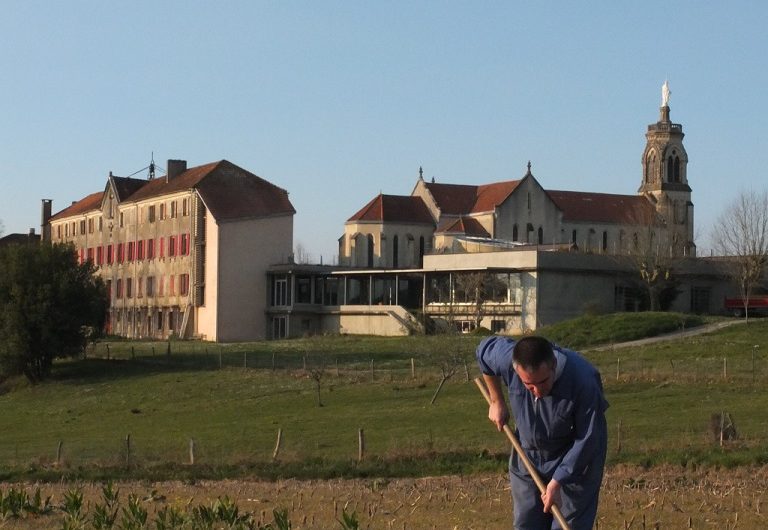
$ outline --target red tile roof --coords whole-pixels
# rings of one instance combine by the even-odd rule
[[[205,204],[217,221],[244,218],[252,218],[295,213],[287,191],[225,160],[215,162],[188,169],[173,179],[168,180],[164,177],[159,177],[152,180],[145,180],[114,176],[110,177],[121,202],[132,202],[161,196],[185,190],[197,189]],[[103,191],[91,195],[56,214],[52,219],[71,216],[100,208]]]
[[[599,193],[547,190],[548,195],[563,212],[563,221],[576,222],[587,222],[633,224],[650,224],[657,219],[656,211],[650,202],[644,197],[640,195],[623,195]]]
[[[519,184],[519,180],[505,181],[477,186],[435,183],[425,183],[426,187],[432,195],[442,214],[455,215],[486,212],[492,211],[505,200]]]
[[[462,234],[471,236],[491,238],[491,236],[483,226],[474,218],[461,216],[455,219],[452,218],[447,220],[437,228],[436,233],[449,233]]]
[[[89,195],[57,213],[51,217],[51,221],[82,214],[100,209],[104,192],[97,192]]]
[[[351,217],[348,222],[364,221],[387,222],[416,223],[434,225],[434,221],[428,209],[420,197],[412,196],[387,195],[379,194]]]

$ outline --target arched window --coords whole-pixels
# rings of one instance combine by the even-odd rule
[[[374,265],[374,237],[370,233],[367,237],[367,266],[372,268]]]
[[[645,183],[651,183],[654,181],[654,177],[656,162],[655,153],[651,152],[649,155],[646,162],[646,168]]]
[[[674,182],[681,182],[680,167],[680,160],[678,156],[675,156],[674,161]]]
[[[543,244],[544,240],[543,229],[544,228],[540,226],[538,229],[538,243],[539,245]]]
[[[515,224],[513,226],[512,236],[512,240],[514,241],[518,241],[518,226],[519,225]]]
[[[667,160],[667,182],[674,182],[674,159],[671,155]]]
[[[393,238],[393,242],[392,243],[393,247],[392,252],[392,267],[397,269],[398,265],[398,259],[399,255],[398,250],[398,244],[399,240],[397,235],[396,234]]]

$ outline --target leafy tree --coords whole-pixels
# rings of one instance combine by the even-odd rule
[[[744,316],[748,319],[749,298],[762,280],[768,266],[768,190],[757,193],[743,191],[728,205],[718,219],[713,232],[713,242],[718,253],[731,258],[725,261],[727,273],[738,286],[740,295],[744,303]]]
[[[54,358],[78,355],[86,345],[86,329],[102,330],[108,305],[103,281],[95,276],[93,263],[78,264],[72,245],[21,244],[0,248],[0,374],[7,375],[24,374],[30,381],[37,382],[49,375]]]

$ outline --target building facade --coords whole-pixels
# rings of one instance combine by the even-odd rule
[[[480,239],[503,241],[513,244],[556,245],[571,244],[588,253],[625,254],[646,247],[657,248],[671,256],[695,256],[693,205],[687,172],[688,157],[683,145],[682,125],[671,122],[669,105],[660,107],[659,121],[648,126],[645,149],[642,158],[642,178],[637,194],[626,195],[545,189],[533,175],[529,162],[527,171],[521,179],[478,185],[450,184],[424,181],[422,170],[410,196],[380,194],[349,218],[339,242],[339,264],[356,267],[408,268],[422,266],[424,253],[468,251],[467,241]]]
[[[73,243],[81,262],[91,261],[106,284],[110,302],[107,332],[128,337],[166,338],[172,336],[197,338],[215,341],[260,340],[269,334],[265,313],[268,295],[264,279],[269,266],[287,261],[292,252],[294,209],[285,190],[225,160],[191,168],[182,160],[169,160],[166,175],[155,177],[152,165],[148,180],[110,175],[103,191],[91,194],[52,216],[52,202],[43,200],[43,238],[53,243]]]

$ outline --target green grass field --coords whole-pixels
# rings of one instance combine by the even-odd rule
[[[185,341],[166,343],[112,342],[99,344],[84,359],[56,363],[53,380],[33,387],[20,380],[5,381],[0,398],[0,479],[121,476],[164,478],[243,475],[311,477],[389,475],[420,475],[503,468],[507,442],[486,420],[486,405],[471,380],[478,373],[471,356],[480,336],[391,338],[373,337],[325,337],[219,346]],[[713,333],[636,348],[590,351],[585,354],[601,369],[609,402],[610,463],[729,465],[765,463],[768,432],[763,410],[768,397],[768,320],[756,320]],[[625,317],[592,317],[591,338],[584,340],[580,325],[572,327],[578,338],[569,338],[567,326],[550,330],[560,343],[580,347],[622,335],[618,328],[641,329],[640,336],[681,328],[680,315],[668,315],[663,331],[658,331],[658,315],[635,316],[655,323],[651,327],[627,322]],[[732,416],[740,437],[721,448],[710,433],[710,415],[724,411]],[[456,368],[456,374],[445,384],[434,405],[429,405],[442,374],[441,368]],[[358,429],[365,430],[365,460],[358,464]],[[277,463],[271,461],[279,428],[284,438]],[[195,441],[195,466],[188,466],[190,439]],[[446,359],[461,356],[465,362],[449,364]],[[320,382],[320,407],[314,375]],[[54,466],[61,441],[60,466]]]

